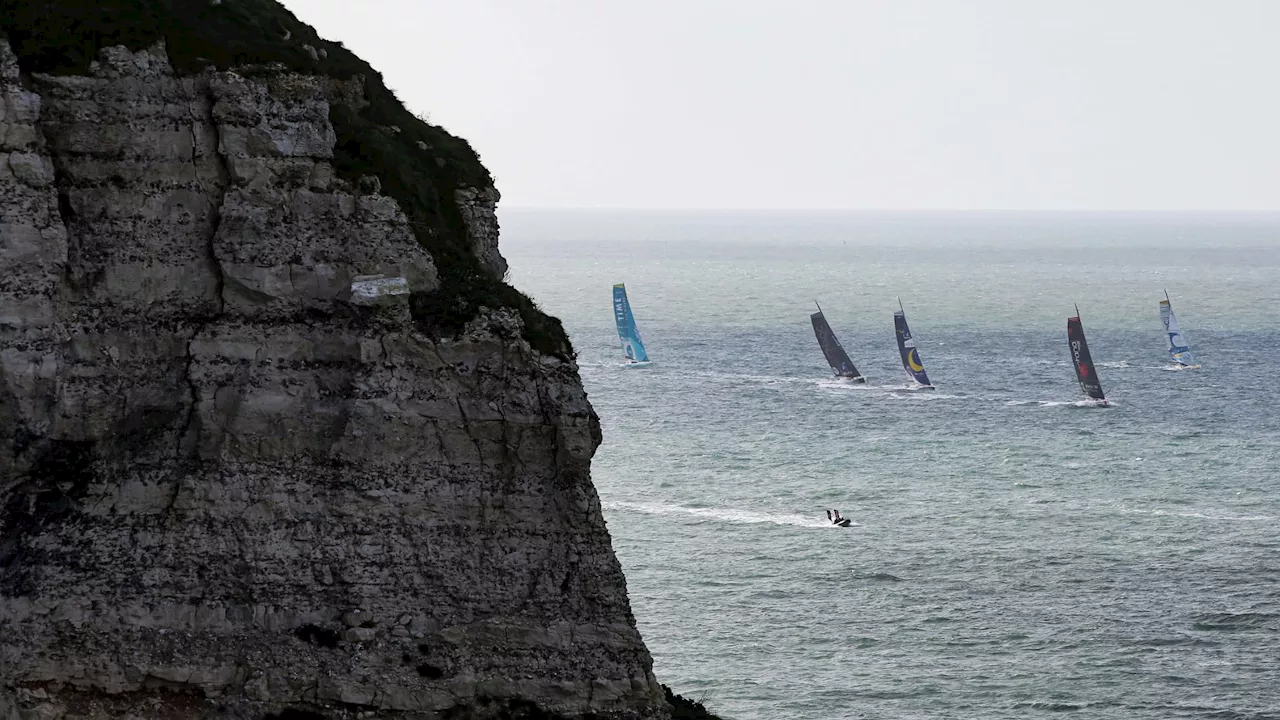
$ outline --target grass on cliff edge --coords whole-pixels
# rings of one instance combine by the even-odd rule
[[[276,63],[296,72],[345,79],[363,76],[366,105],[357,109],[334,104],[330,115],[338,138],[333,165],[341,177],[355,183],[362,175],[378,176],[383,192],[396,200],[409,219],[418,240],[434,256],[442,285],[436,292],[415,294],[410,305],[419,328],[436,336],[457,335],[483,306],[514,308],[524,320],[526,340],[541,353],[564,358],[572,356],[572,348],[559,320],[542,313],[527,296],[485,271],[469,246],[464,221],[454,199],[455,189],[491,187],[492,179],[467,141],[420,120],[406,109],[373,68],[338,43],[322,40],[315,31],[273,0],[0,0],[0,36],[7,36],[25,73],[84,74],[103,46],[123,45],[135,51],[164,39],[172,63],[179,73],[198,73],[210,65],[225,69]]]

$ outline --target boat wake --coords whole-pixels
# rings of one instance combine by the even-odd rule
[[[829,390],[846,391],[877,392],[891,398],[905,400],[942,400],[967,399],[971,396],[956,395],[937,391],[935,387],[926,387],[915,385],[877,385],[857,384],[835,379],[817,381],[817,387]]]
[[[1115,403],[1109,400],[1104,401],[1092,399],[1083,399],[1075,401],[1055,401],[1033,400],[1016,400],[1008,401],[1004,404],[1011,406],[1052,407],[1099,408],[1102,407],[1114,407]]]
[[[903,578],[887,573],[877,573],[863,574],[855,572],[852,573],[853,579],[858,580],[881,582],[902,582]]]
[[[1120,508],[1119,513],[1124,514],[1135,514],[1209,520],[1236,522],[1270,522],[1276,520],[1275,516],[1265,515],[1235,515],[1203,512],[1187,511],[1183,512],[1154,509]]]
[[[790,376],[735,373],[699,370],[682,370],[683,376],[702,378],[715,382],[732,383],[752,383],[764,385],[780,385],[804,383],[809,382],[808,378]]]
[[[873,391],[918,394],[929,394],[936,393],[936,388],[925,388],[920,386],[900,384],[892,385],[875,385],[863,383],[856,383],[848,380],[832,378],[817,381],[817,386],[823,388],[843,390]]]
[[[603,504],[604,510],[640,513],[649,515],[684,516],[710,522],[740,524],[767,524],[814,528],[832,528],[836,527],[821,517],[796,514],[764,513],[718,508],[698,508],[650,503],[608,502]]]
[[[906,400],[917,400],[921,401],[932,400],[967,399],[969,396],[963,396],[937,392],[936,390],[926,390],[919,388],[904,387],[899,387],[897,392],[892,393],[890,397]]]
[[[862,383],[856,383],[848,380],[840,379],[829,379],[825,380],[821,380],[816,383],[818,387],[829,389],[865,391],[872,390],[888,390],[898,386],[875,386]]]

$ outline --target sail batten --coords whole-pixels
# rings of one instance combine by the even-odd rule
[[[648,356],[638,331],[632,311],[629,304],[624,284],[620,283],[613,286],[613,301],[616,324],[623,351],[624,356],[628,363],[640,363],[649,362]]]
[[[827,361],[833,370],[838,376],[856,379],[862,379],[860,374],[841,345],[820,308],[817,313],[812,313],[810,317],[816,337]]]
[[[1166,331],[1166,337],[1170,358],[1176,364],[1183,367],[1189,367],[1194,365],[1195,361],[1188,344],[1180,331],[1175,313],[1172,308],[1170,300],[1167,298],[1159,301],[1161,319]]]
[[[1068,340],[1074,367],[1082,390],[1088,397],[1098,400],[1105,400],[1105,396],[1086,341],[1080,316],[1069,317],[1067,322]]]
[[[904,369],[913,380],[920,385],[928,387],[932,386],[924,367],[905,317],[905,312],[901,310],[894,313],[895,331],[901,359]]]

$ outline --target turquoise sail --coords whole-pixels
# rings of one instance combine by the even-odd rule
[[[620,283],[614,286],[613,293],[615,320],[624,355],[628,363],[640,363],[649,362],[648,356],[640,337],[629,303],[624,285]]]

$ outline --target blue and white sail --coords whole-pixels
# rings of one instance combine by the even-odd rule
[[[1159,301],[1161,319],[1166,331],[1166,337],[1168,345],[1168,351],[1173,362],[1180,367],[1188,368],[1197,366],[1188,344],[1180,331],[1175,313],[1172,307],[1166,291],[1166,299]]]
[[[613,287],[613,301],[616,324],[624,355],[627,363],[645,363],[650,362],[639,334],[632,311],[629,304],[624,284],[620,283]]]

